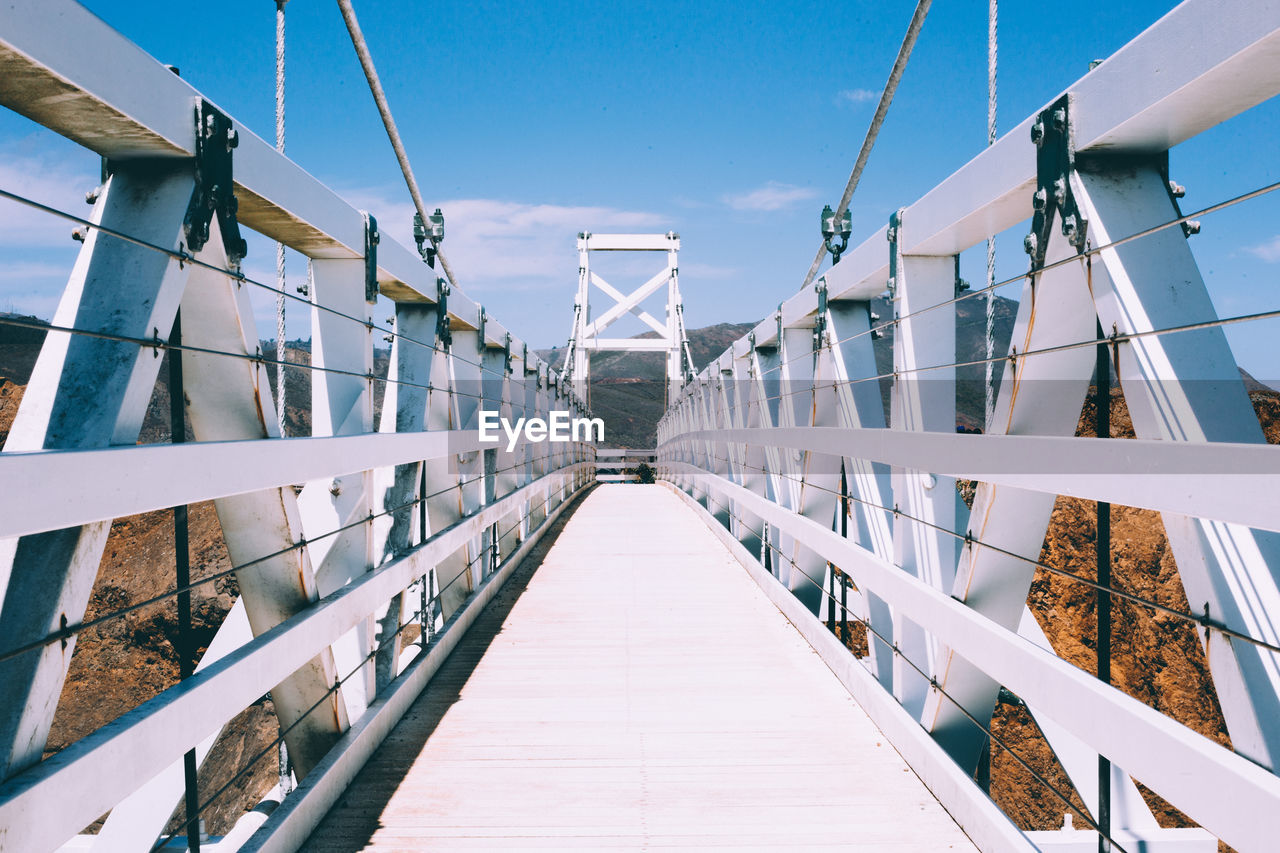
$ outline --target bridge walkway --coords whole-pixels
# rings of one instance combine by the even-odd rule
[[[664,486],[599,485],[552,531],[472,629],[305,846],[307,851],[554,848],[631,848],[824,849],[894,851],[974,850],[973,845],[810,648],[698,518]]]

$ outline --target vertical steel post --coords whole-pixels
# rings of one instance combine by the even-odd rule
[[[1096,502],[1096,565],[1098,582],[1096,661],[1098,678],[1109,684],[1111,675],[1110,649],[1111,645],[1111,571],[1110,502]],[[1097,332],[1095,431],[1097,438],[1110,438],[1110,402],[1111,398],[1110,377],[1111,366],[1108,345],[1099,320]],[[1108,853],[1111,844],[1105,838],[1110,835],[1111,777],[1111,764],[1108,758],[1100,754],[1098,758],[1098,796],[1097,817],[1099,828],[1098,853]]]
[[[827,571],[830,579],[827,606],[828,613],[827,626],[831,633],[835,634],[835,615],[836,593],[836,571],[834,566],[829,562]]]
[[[431,569],[420,578],[420,609],[419,613],[420,629],[420,643],[425,652],[429,636],[433,628],[433,619],[429,611],[430,599],[430,585]],[[419,545],[425,545],[427,537],[427,511],[426,506],[427,486],[426,465],[425,461],[419,465],[418,519],[419,527]]]
[[[195,650],[192,646],[192,624],[190,582],[189,530],[188,506],[182,505],[173,507],[176,576],[177,638],[180,679],[185,680],[193,674],[195,665]],[[186,425],[182,365],[181,344],[181,314],[179,310],[175,315],[168,354],[168,380],[170,399],[171,443],[178,444],[185,442]],[[185,812],[188,846],[192,853],[199,853],[200,847],[196,750],[190,749],[184,755]]]
[[[849,640],[848,617],[848,597],[849,579],[846,573],[841,572],[840,578],[841,582],[841,599],[840,603],[841,611],[841,631],[840,636],[843,643],[847,646]]]

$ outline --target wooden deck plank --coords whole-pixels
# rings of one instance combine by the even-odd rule
[[[308,851],[396,851],[564,848],[774,850],[784,848],[896,851],[974,850],[970,842],[815,654],[703,525],[661,486],[617,485],[598,486],[573,512],[535,565],[521,567],[305,846]]]

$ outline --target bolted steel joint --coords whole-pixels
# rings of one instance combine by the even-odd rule
[[[1044,139],[1044,126],[1042,122],[1038,120],[1032,125],[1030,133],[1031,141],[1038,146],[1042,144]]]
[[[1061,229],[1063,236],[1073,245],[1077,244],[1079,233],[1078,223],[1077,218],[1073,215],[1069,215],[1063,218]]]

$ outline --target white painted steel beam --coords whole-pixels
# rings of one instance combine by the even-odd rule
[[[196,441],[277,438],[279,434],[265,365],[246,358],[259,348],[248,291],[239,281],[205,266],[192,268],[182,301],[183,343],[205,350],[183,352],[184,395],[188,422]],[[294,488],[285,486],[220,498],[213,502],[252,631],[257,636],[310,607],[319,597],[315,573],[305,538]],[[329,693],[338,672],[327,648],[270,688],[281,729],[290,729],[284,740],[299,776],[304,776],[348,726],[341,690]],[[215,227],[199,258],[218,268],[226,261],[219,227]]]
[[[1231,522],[1265,530],[1280,531],[1280,511],[1266,498],[1280,490],[1280,446],[1231,442],[1176,442],[1160,439],[1101,440],[1068,436],[922,433],[880,429],[817,428],[726,430],[687,433],[671,441],[717,441],[845,454],[898,466],[913,466],[919,470],[1055,495],[1062,495]]]
[[[265,489],[479,449],[478,433],[472,429],[353,436],[197,442],[177,445],[159,444],[83,450],[20,451],[0,453],[0,479],[9,482],[41,482],[41,489],[24,496],[13,489],[0,491],[0,536],[23,535]]]
[[[104,824],[92,842],[91,853],[135,853],[141,846],[151,844],[160,837],[184,794],[185,776],[184,756],[179,756],[149,781],[113,807]],[[242,599],[238,599],[219,627],[196,668],[201,671],[250,641],[253,637]],[[198,773],[225,727],[223,725],[195,746]]]
[[[661,335],[667,335],[667,328],[651,315],[639,308],[640,304],[667,282],[671,274],[670,269],[664,269],[629,294],[623,294],[594,272],[589,273],[590,282],[610,296],[616,303],[588,325],[586,331],[588,337],[596,336],[627,313],[631,313],[640,319],[654,331]]]
[[[1280,450],[1267,444],[1222,327],[1211,326],[1175,335],[1137,337],[1118,346],[1118,369],[1134,428],[1138,436],[1174,443],[1248,442],[1259,451]],[[1275,521],[1263,519],[1257,531],[1241,525],[1239,516],[1217,519],[1194,504],[1177,515],[1166,512],[1163,522],[1192,611],[1207,607],[1215,618],[1238,630],[1273,643],[1280,641],[1280,539]],[[1168,229],[1099,253],[1092,281],[1098,313],[1105,327],[1132,334],[1191,323],[1213,323],[1218,317],[1181,229]],[[1217,635],[1204,637],[1217,692],[1234,749],[1273,770],[1280,769],[1280,655]],[[1102,162],[1081,168],[1072,185],[1095,240],[1104,244],[1174,217],[1175,211],[1156,163],[1109,168]],[[1260,510],[1274,509],[1274,489],[1262,490],[1266,480],[1235,476],[1216,484],[1216,490],[1233,485]]]
[[[891,392],[890,432],[955,434],[955,304],[925,312],[921,309],[945,303],[955,294],[955,265],[952,257],[902,255],[902,245],[908,238],[912,225],[899,210],[894,249],[898,253],[892,303],[896,321],[893,343],[895,380]],[[943,532],[955,528],[957,496],[953,479],[920,469],[914,461],[894,466],[892,480],[895,505],[904,511],[894,515],[894,563],[937,589],[950,589],[955,577],[956,540]],[[925,627],[897,617],[892,628],[899,653],[895,658],[894,693],[907,710],[919,715],[928,689],[928,680],[905,662],[909,659],[930,676],[935,672],[937,648]]]
[[[885,413],[870,329],[872,320],[869,302],[828,301],[826,324],[832,342],[821,354],[831,381],[836,413],[831,425],[846,429],[859,429],[879,435],[885,432]],[[862,456],[855,443],[842,442],[830,449],[840,453],[849,497],[847,535],[886,561],[892,561],[894,550],[891,509],[893,505],[891,473],[889,467],[869,456]],[[868,621],[882,637],[893,637],[893,618],[886,604],[872,593],[859,593],[852,602],[854,612]],[[872,667],[881,684],[888,690],[892,690],[894,661],[890,646],[868,633],[868,649]]]
[[[47,334],[5,446],[8,451],[99,448],[137,441],[161,362],[157,355],[133,344],[52,331]],[[126,337],[145,338],[171,329],[190,272],[168,256],[90,229],[52,320],[58,326],[86,328]],[[83,619],[109,532],[110,522],[96,520],[84,526],[69,526],[0,542],[0,648],[13,649]],[[63,643],[54,643],[0,663],[0,779],[40,761],[76,643],[74,635]],[[107,182],[91,214],[91,221],[136,234],[152,243],[176,249],[182,237],[182,221],[194,181],[185,164],[121,166]],[[4,482],[43,483],[44,475],[38,473],[29,480]],[[6,491],[17,497],[32,490],[11,488]],[[83,474],[71,476],[67,483],[81,483]]]
[[[666,251],[680,248],[679,236],[669,232],[668,234],[599,234],[589,233],[579,237],[579,247],[591,251]]]
[[[312,436],[367,436],[373,432],[373,306],[367,302],[364,284],[365,266],[364,259],[311,259],[310,264],[312,395]],[[362,470],[339,476],[308,481],[297,500],[315,574],[317,591],[322,598],[374,567],[372,470]],[[376,632],[373,613],[335,644],[332,649],[338,672],[349,673],[359,664],[360,674],[345,681],[342,692],[348,721],[362,716],[376,690],[374,661],[369,660]]]

